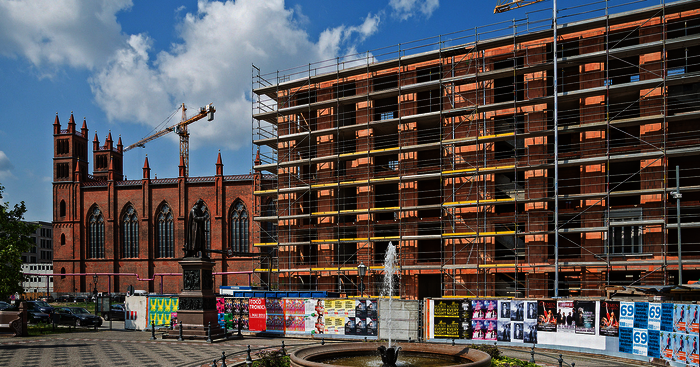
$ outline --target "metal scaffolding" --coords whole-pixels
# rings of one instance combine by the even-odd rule
[[[359,282],[357,264],[369,264],[367,293],[379,295],[384,250],[390,241],[397,245],[400,257],[401,287],[397,294],[410,299],[431,296],[501,296],[530,297],[559,296],[601,296],[603,285],[660,285],[677,283],[679,251],[675,244],[681,228],[684,279],[700,279],[700,260],[693,234],[700,228],[700,185],[693,184],[700,171],[700,103],[700,2],[681,1],[651,5],[652,1],[601,1],[558,10],[557,41],[553,40],[552,19],[543,11],[530,12],[526,18],[468,30],[267,74],[253,67],[253,114],[254,170],[272,172],[278,180],[256,186],[255,245],[276,259],[257,271],[273,273],[265,281],[282,290],[331,290],[356,295]],[[672,172],[680,166],[680,226],[675,213],[676,182]],[[556,106],[554,80],[555,49],[557,63]]]

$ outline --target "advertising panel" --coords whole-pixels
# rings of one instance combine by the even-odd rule
[[[557,301],[557,315],[556,317],[557,321],[556,325],[557,332],[564,332],[571,333],[575,332],[574,311],[574,301]]]
[[[266,329],[267,311],[266,306],[266,302],[264,298],[250,298],[248,303],[249,313],[249,331],[265,331]]]
[[[596,301],[587,301],[583,300],[581,301],[575,301],[575,312],[574,316],[575,332],[578,334],[584,334],[595,335],[597,319],[596,318]]]
[[[556,301],[552,300],[538,300],[538,312],[537,329],[538,331],[553,332],[557,331],[557,316],[554,314],[557,310],[557,305]]]
[[[615,337],[619,337],[619,319],[620,301],[601,301],[600,306],[600,335]]]

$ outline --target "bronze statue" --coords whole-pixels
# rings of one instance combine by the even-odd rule
[[[189,215],[187,228],[188,232],[184,249],[184,257],[197,257],[201,251],[201,258],[208,258],[206,250],[206,231],[205,227],[206,221],[206,214],[204,210],[204,202],[200,198],[192,208]]]

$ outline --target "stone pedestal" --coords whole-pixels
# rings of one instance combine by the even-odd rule
[[[218,321],[215,295],[213,289],[213,282],[212,269],[215,263],[208,259],[194,258],[185,258],[180,261],[183,277],[183,290],[180,294],[177,315],[177,325],[163,338],[179,338],[181,325],[183,339],[207,339],[209,325],[211,325],[211,340],[226,338],[224,329],[219,326]]]

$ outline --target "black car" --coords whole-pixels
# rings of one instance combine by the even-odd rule
[[[125,319],[125,308],[123,304],[112,304],[110,308],[109,312],[103,312],[102,315],[103,318],[108,321],[111,320],[119,320],[124,321]]]
[[[85,308],[79,307],[62,307],[55,310],[53,317],[56,324],[78,326],[101,326],[103,322],[101,318],[88,312]]]
[[[69,302],[73,302],[73,297],[70,295],[61,295],[55,300],[58,302],[64,303]]]
[[[53,307],[46,302],[37,300],[38,301],[29,301],[27,302],[28,310],[31,311],[35,311],[45,313],[51,315],[54,311],[54,307]]]
[[[34,307],[27,302],[27,306],[28,308],[27,312],[28,318],[28,323],[51,323],[51,315],[43,312]],[[0,311],[19,311],[18,305],[8,304],[4,302],[0,306]]]
[[[10,307],[12,305],[8,303],[3,301],[0,301],[0,311],[4,310]]]
[[[84,303],[88,302],[88,297],[86,296],[76,296],[75,298],[75,302],[78,303]]]

